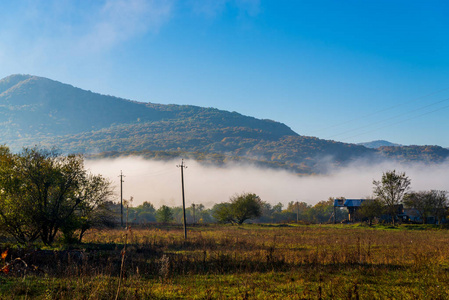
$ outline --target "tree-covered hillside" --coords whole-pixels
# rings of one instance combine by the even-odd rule
[[[150,103],[144,103],[98,94],[45,78],[27,75],[13,75],[0,80],[0,123],[2,127],[0,134],[0,142],[17,151],[22,147],[36,145],[51,148],[55,147],[65,152],[111,155],[138,153],[149,158],[168,158],[176,156],[186,156],[210,163],[223,163],[227,161],[248,162],[271,167],[285,168],[300,173],[321,172],[329,166],[340,166],[360,158],[370,158],[391,157],[403,161],[412,160],[416,161],[439,162],[449,156],[447,149],[415,147],[412,152],[409,148],[400,147],[369,149],[363,146],[298,135],[284,124],[269,120],[262,120],[232,112],[186,105],[166,105]]]
[[[4,139],[11,139],[27,137],[40,137],[44,136],[72,134],[107,128],[114,125],[133,124],[179,119],[183,120],[198,119],[204,119],[212,126],[249,127],[275,135],[298,135],[289,128],[278,122],[258,119],[211,108],[204,108],[192,106],[164,105],[137,102],[98,94],[45,78],[27,75],[12,75],[0,81],[0,122],[8,129],[0,133],[0,137]]]
[[[380,147],[378,150],[382,156],[402,162],[427,162],[441,163],[449,158],[449,149],[444,148],[439,146],[429,146],[431,145],[421,146],[412,145],[410,146],[404,146],[400,147],[394,146],[388,146]]]
[[[121,124],[135,122],[140,119],[142,121],[152,121],[162,119],[166,113],[158,111],[144,104],[114,97],[97,94],[44,78],[26,75],[12,75],[0,81],[0,121],[5,129],[0,134],[0,138],[8,140],[26,137],[47,137],[57,135],[80,133],[85,131],[96,130],[116,124]]]

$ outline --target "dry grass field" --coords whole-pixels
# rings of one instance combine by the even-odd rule
[[[395,227],[377,227],[371,228],[359,225],[259,225],[227,226],[211,225],[189,228],[187,241],[183,237],[183,229],[179,227],[161,227],[121,229],[89,232],[82,245],[49,249],[22,249],[10,246],[7,255],[3,257],[3,272],[0,276],[0,298],[5,299],[282,299],[449,299],[449,230],[415,225]],[[3,243],[2,249],[4,254],[8,245]]]

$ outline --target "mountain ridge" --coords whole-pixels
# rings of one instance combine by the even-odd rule
[[[376,140],[374,141],[366,142],[362,143],[358,143],[358,145],[361,145],[366,147],[369,148],[377,149],[377,148],[385,146],[405,146],[403,145],[394,143],[384,140]]]
[[[98,111],[103,109],[103,115],[108,115],[111,120],[92,127],[96,129],[104,128],[116,123],[120,124],[150,121],[156,121],[178,117],[188,118],[193,116],[212,111],[227,114],[227,118],[236,122],[242,121],[241,117],[245,117],[247,122],[259,123],[262,121],[267,122],[271,122],[283,128],[283,135],[287,134],[296,135],[289,127],[281,123],[269,120],[261,120],[251,117],[244,116],[237,113],[224,111],[213,108],[206,108],[189,105],[177,105],[173,104],[165,105],[153,103],[140,102],[112,96],[103,95],[80,89],[68,84],[61,83],[47,78],[28,75],[11,75],[0,81],[0,86],[4,86],[3,81],[11,81],[17,77],[25,79],[16,83],[0,94],[0,106],[10,105],[10,108],[17,109],[15,106],[37,106],[46,108],[49,113],[53,112],[61,114],[59,122],[67,121],[69,117],[74,117],[70,111],[58,111],[61,107],[61,101],[58,99],[64,99],[65,108],[76,108],[79,110],[75,120],[79,127],[80,116],[99,117]],[[18,92],[14,97],[14,104],[9,101],[13,92]],[[114,110],[108,110],[110,106],[114,106]],[[83,127],[80,131],[85,131]]]
[[[149,156],[166,152],[168,156],[181,153],[195,157],[209,157],[214,162],[214,154],[223,160],[252,161],[267,165],[276,165],[300,173],[310,173],[321,172],[324,161],[332,166],[341,166],[361,158],[375,160],[392,157],[401,161],[407,161],[407,155],[411,155],[413,161],[438,162],[449,157],[449,151],[435,148],[415,148],[400,152],[388,148],[370,149],[360,145],[344,143],[299,135],[286,125],[272,120],[260,119],[214,108],[186,105],[147,103],[94,93],[46,78],[28,75],[12,75],[0,80],[0,122],[4,129],[0,134],[0,140],[15,149],[36,144],[46,147],[56,147],[66,152],[97,153],[145,153]]]

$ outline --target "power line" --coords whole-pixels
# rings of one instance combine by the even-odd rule
[[[315,130],[314,132],[319,132],[330,129],[335,128],[337,128],[359,120],[368,118],[373,116],[393,109],[399,107],[416,102],[422,99],[428,98],[429,97],[449,90],[449,88],[443,88],[445,89],[438,90],[434,92],[432,92],[423,96],[418,97],[408,101],[395,105],[375,111],[352,119],[323,128]]]
[[[355,135],[348,137],[342,140],[347,140],[352,138],[367,134],[375,131],[389,127],[393,125],[399,124],[413,119],[417,118],[445,109],[449,108],[449,105],[448,105],[438,109],[421,114],[410,118],[406,119],[393,123],[387,125],[379,128],[374,129],[370,131],[365,132]]]
[[[162,171],[148,174],[147,176],[159,176],[169,174],[174,173],[174,170],[164,170],[166,171]]]
[[[170,169],[166,168],[168,169],[163,169],[148,173],[145,173],[145,176],[157,176],[164,175],[176,172],[172,169]],[[142,175],[130,175],[127,177],[139,177]]]
[[[355,128],[324,138],[327,139],[331,139],[338,136],[344,135],[348,133],[356,131],[376,125],[391,120],[396,119],[401,117],[423,109],[425,109],[438,104],[443,103],[449,100],[449,98],[445,98],[445,99],[426,105],[409,111],[398,115],[375,122],[371,123],[367,125]],[[441,109],[437,109],[437,110],[431,112],[435,112]],[[428,113],[423,114],[424,115]]]

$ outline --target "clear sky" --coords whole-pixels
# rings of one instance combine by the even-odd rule
[[[189,104],[240,112],[246,115],[283,122],[299,134],[354,143],[382,139],[401,144],[436,145],[449,147],[449,1],[379,0],[366,1],[302,0],[102,0],[16,0],[0,2],[0,78],[19,73],[46,77],[92,91],[144,102]]]

